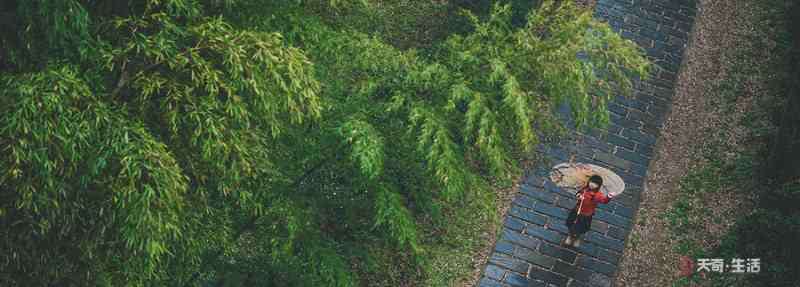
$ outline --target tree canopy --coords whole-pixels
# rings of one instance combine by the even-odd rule
[[[630,90],[632,76],[646,76],[648,65],[639,48],[569,1],[545,1],[516,24],[510,5],[496,3],[486,15],[458,9],[457,3],[421,4],[413,11],[415,1],[307,1],[181,0],[110,1],[65,0],[61,1],[10,1],[0,7],[9,28],[0,35],[0,193],[0,286],[197,286],[209,282],[219,286],[347,286],[376,284],[364,278],[385,260],[395,260],[412,270],[435,263],[429,247],[440,243],[449,231],[448,218],[459,208],[475,214],[494,214],[491,182],[507,180],[517,173],[520,155],[533,153],[540,142],[564,129],[554,113],[559,104],[569,103],[578,126],[598,126],[608,121],[605,103],[618,92]]]

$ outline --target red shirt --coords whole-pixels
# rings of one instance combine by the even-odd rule
[[[580,208],[580,214],[589,216],[593,214],[598,203],[607,204],[611,199],[598,190],[590,190],[586,187],[580,191],[580,195],[577,203]]]

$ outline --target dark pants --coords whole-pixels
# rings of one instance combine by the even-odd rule
[[[575,236],[579,236],[585,233],[589,230],[591,226],[592,216],[580,215],[577,214],[577,206],[570,211],[566,221],[566,225],[569,229],[570,235]]]

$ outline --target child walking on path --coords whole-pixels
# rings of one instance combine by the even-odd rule
[[[590,229],[592,218],[597,204],[606,204],[611,200],[612,196],[607,196],[600,192],[600,188],[603,183],[603,179],[598,175],[592,175],[589,180],[586,186],[576,193],[578,200],[575,207],[571,211],[566,221],[566,225],[569,230],[569,234],[562,243],[562,245],[576,247],[580,246],[580,237]]]

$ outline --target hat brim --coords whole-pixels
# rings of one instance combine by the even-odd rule
[[[614,172],[607,168],[592,164],[580,163],[569,164],[571,163],[562,163],[553,167],[550,174],[551,181],[561,187],[576,189],[580,189],[588,183],[589,178],[593,175],[597,175],[603,178],[603,183],[600,190],[607,195],[616,196],[624,192],[625,188],[625,184],[621,177]]]

